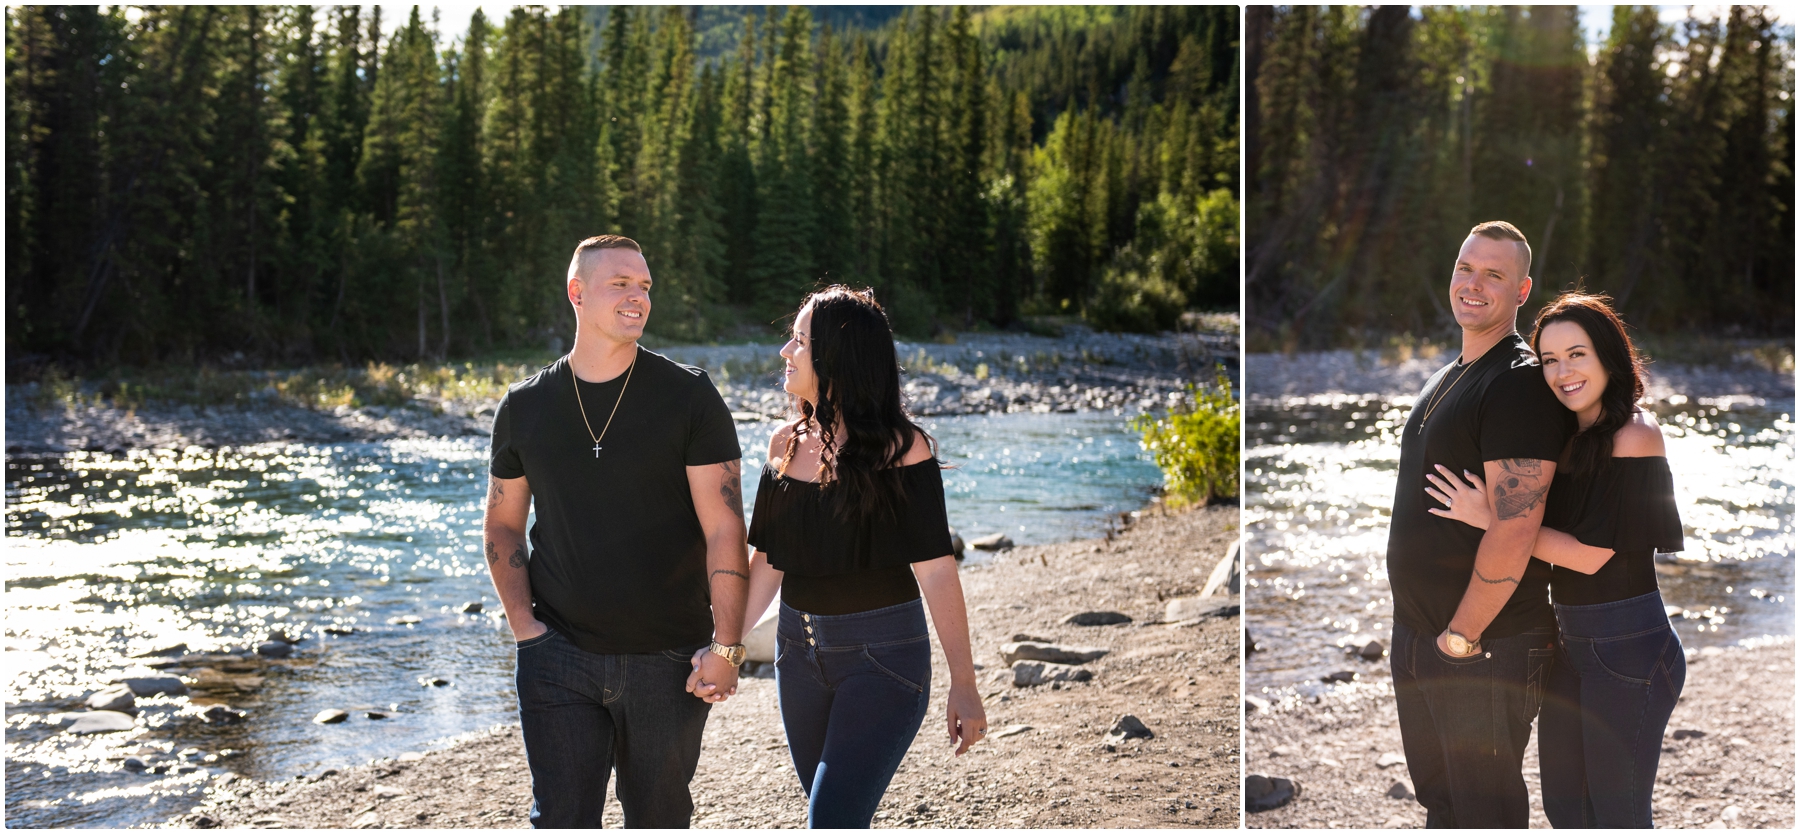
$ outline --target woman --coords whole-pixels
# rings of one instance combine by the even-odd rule
[[[747,539],[754,549],[744,634],[748,632],[781,589],[776,667],[780,707],[795,769],[807,798],[810,827],[868,827],[886,789],[922,723],[929,701],[931,656],[921,592],[930,609],[951,674],[946,726],[958,756],[986,734],[986,718],[976,687],[963,597],[949,535],[942,479],[930,438],[903,411],[896,353],[888,320],[870,292],[834,286],[810,295],[801,308],[782,354],[786,361],[785,390],[796,398],[798,418],[773,433]]]
[[[1651,796],[1665,727],[1685,682],[1685,655],[1657,590],[1653,553],[1682,550],[1682,531],[1661,432],[1651,415],[1635,407],[1644,390],[1642,362],[1617,315],[1601,296],[1568,292],[1538,315],[1531,340],[1546,381],[1563,405],[1575,413],[1580,429],[1558,464],[1533,556],[1553,565],[1551,593],[1562,638],[1539,718],[1540,778],[1546,816],[1555,827],[1651,827]],[[1466,482],[1440,466],[1429,493],[1448,508],[1433,512],[1486,530],[1491,517],[1482,480],[1465,471]]]

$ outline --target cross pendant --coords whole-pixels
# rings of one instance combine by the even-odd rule
[[[599,443],[596,443],[593,448],[595,455],[596,459],[598,458],[598,454],[602,447],[601,447]]]

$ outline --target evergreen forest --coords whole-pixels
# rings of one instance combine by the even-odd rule
[[[702,341],[768,332],[814,285],[836,282],[873,286],[902,334],[1028,326],[1047,315],[1118,330],[1169,330],[1188,309],[1238,309],[1238,11],[1233,7],[838,7],[834,9],[719,7],[513,7],[502,21],[477,12],[457,38],[427,9],[383,26],[379,6],[8,7],[6,23],[6,329],[8,362],[173,364],[419,361],[564,347],[573,323],[562,284],[574,244],[591,234],[622,233],[641,242],[656,283],[650,333],[663,340]]]
[[[1447,308],[1447,284],[1459,245],[1476,222],[1507,219],[1524,231],[1534,251],[1534,298],[1520,314],[1525,327],[1540,304],[1568,287],[1609,293],[1638,331],[1744,338],[1791,336],[1794,322],[1793,31],[1761,7],[1714,7],[1670,24],[1654,6],[1614,7],[1605,41],[1589,45],[1574,7],[1251,7],[1246,16],[1246,330],[1253,349],[1363,344],[1402,334],[1438,338],[1455,330]]]

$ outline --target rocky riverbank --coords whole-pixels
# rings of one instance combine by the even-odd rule
[[[1216,366],[1223,365],[1235,384],[1238,363],[1236,319],[1228,318],[1217,331],[1150,336],[1100,333],[1069,325],[1060,338],[1004,333],[964,334],[951,344],[898,344],[909,406],[921,416],[981,413],[1107,411],[1130,413],[1165,407],[1189,381],[1211,381]],[[6,445],[8,454],[231,446],[276,442],[336,443],[424,437],[483,435],[489,431],[499,394],[489,397],[419,397],[399,406],[304,408],[285,404],[276,396],[252,396],[246,405],[202,406],[147,402],[131,407],[114,404],[92,393],[59,402],[49,401],[36,383],[6,386]],[[779,344],[747,344],[724,346],[676,346],[657,349],[674,360],[707,368],[732,411],[744,420],[782,415],[788,400],[780,388]]]
[[[958,828],[1237,827],[1239,820],[1239,622],[1236,596],[1170,604],[1197,595],[1238,534],[1238,508],[1227,505],[1168,514],[1154,509],[1126,516],[1105,538],[1007,550],[962,572],[980,678],[993,737],[956,759],[942,737],[948,671],[934,649],[932,709],[875,818],[879,827]],[[523,827],[527,822],[530,782],[516,725],[457,739],[440,750],[402,752],[375,762],[266,783],[220,776],[197,811],[171,821],[174,826],[285,827]],[[697,828],[783,828],[804,826],[805,805],[785,747],[772,678],[746,677],[737,696],[712,710],[694,785]],[[1091,679],[1018,687],[1001,651],[1024,636],[1049,644],[1105,649],[1104,655],[1079,666]],[[1090,627],[1067,622],[1072,615],[1096,610],[1125,614],[1131,621]],[[623,819],[613,798],[606,819],[614,826]]]
[[[1653,801],[1655,823],[1660,827],[1793,829],[1795,821],[1794,766],[1794,645],[1786,639],[1751,648],[1703,648],[1690,660],[1684,692],[1666,730]],[[1426,813],[1411,794],[1391,688],[1384,680],[1377,686],[1351,684],[1315,699],[1290,698],[1249,712],[1246,721],[1246,773],[1286,779],[1299,785],[1299,797],[1274,810],[1246,815],[1250,828],[1423,828]],[[1547,827],[1539,789],[1536,733],[1523,762],[1532,802],[1532,827]]]

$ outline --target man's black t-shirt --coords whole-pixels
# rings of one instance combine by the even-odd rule
[[[716,464],[741,458],[732,417],[704,370],[676,363],[641,347],[627,388],[625,373],[605,383],[580,383],[581,402],[596,434],[619,404],[597,454],[575,397],[576,389],[566,355],[508,391],[495,417],[490,472],[498,479],[526,478],[535,503],[529,576],[537,617],[587,651],[597,653],[646,653],[704,645],[713,634],[704,534],[695,511],[685,467]]]
[[[1430,378],[1405,424],[1387,553],[1387,565],[1397,618],[1419,633],[1435,635],[1448,627],[1469,584],[1483,530],[1426,511],[1441,506],[1425,492],[1426,476],[1438,463],[1459,474],[1465,470],[1485,477],[1484,462],[1518,458],[1556,461],[1577,427],[1574,415],[1557,401],[1524,338],[1515,333],[1466,366],[1454,362]],[[1555,623],[1548,600],[1549,564],[1532,559],[1510,600],[1480,637],[1501,638]],[[1438,400],[1427,421],[1425,414],[1433,400]]]

